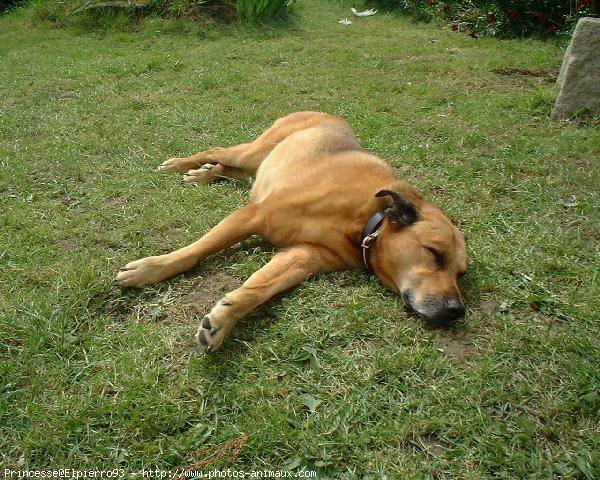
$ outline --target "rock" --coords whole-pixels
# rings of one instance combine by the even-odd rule
[[[552,118],[559,119],[585,108],[592,115],[600,115],[600,19],[596,18],[584,17],[579,20],[568,48],[565,54],[557,82],[560,89],[552,114]]]

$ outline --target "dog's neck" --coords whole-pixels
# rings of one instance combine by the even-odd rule
[[[349,236],[353,245],[356,247],[358,253],[362,259],[361,247],[362,235],[369,220],[378,212],[382,212],[388,205],[387,199],[378,198],[373,195],[363,206],[359,211],[349,230]]]
[[[366,235],[372,234],[375,230],[366,232],[368,230],[383,226],[383,222],[376,218],[379,211],[383,214],[384,210],[389,207],[391,202],[389,197],[376,197],[375,195],[378,191],[386,189],[397,191],[410,200],[415,205],[420,206],[424,200],[422,196],[408,182],[395,180],[392,184],[383,185],[374,192],[359,211],[351,227],[349,236],[359,255],[362,263],[366,265],[367,268],[371,269],[369,258],[372,251],[365,254],[362,244]],[[374,244],[371,250],[374,250]]]

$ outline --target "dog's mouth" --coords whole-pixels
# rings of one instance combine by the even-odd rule
[[[409,289],[401,293],[402,295],[403,301],[408,312],[426,320],[430,324],[438,326],[446,326],[451,324],[463,315],[462,314],[458,315],[453,313],[445,308],[441,308],[439,304],[439,300],[430,298],[426,298],[422,305],[417,306],[416,303],[413,292]]]
[[[413,306],[414,298],[413,293],[409,290],[405,290],[407,291],[402,292],[402,298],[406,308],[411,312],[418,313]]]

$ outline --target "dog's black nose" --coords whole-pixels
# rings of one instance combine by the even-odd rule
[[[453,297],[446,299],[445,306],[446,314],[448,321],[453,321],[458,319],[464,316],[465,312],[464,306],[460,300],[456,297]]]

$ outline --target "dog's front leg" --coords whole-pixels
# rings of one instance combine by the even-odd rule
[[[223,340],[240,318],[275,295],[297,285],[318,272],[337,269],[336,261],[329,253],[315,246],[301,245],[284,250],[276,254],[270,262],[251,276],[239,289],[229,293],[214,306],[211,312],[202,319],[196,338],[203,351],[210,352],[219,348]]]
[[[116,278],[117,283],[123,287],[138,287],[159,282],[191,268],[203,259],[243,240],[254,234],[259,233],[262,222],[262,217],[259,204],[249,204],[229,215],[200,239],[192,244],[168,254],[143,258],[129,263],[121,269]]]

